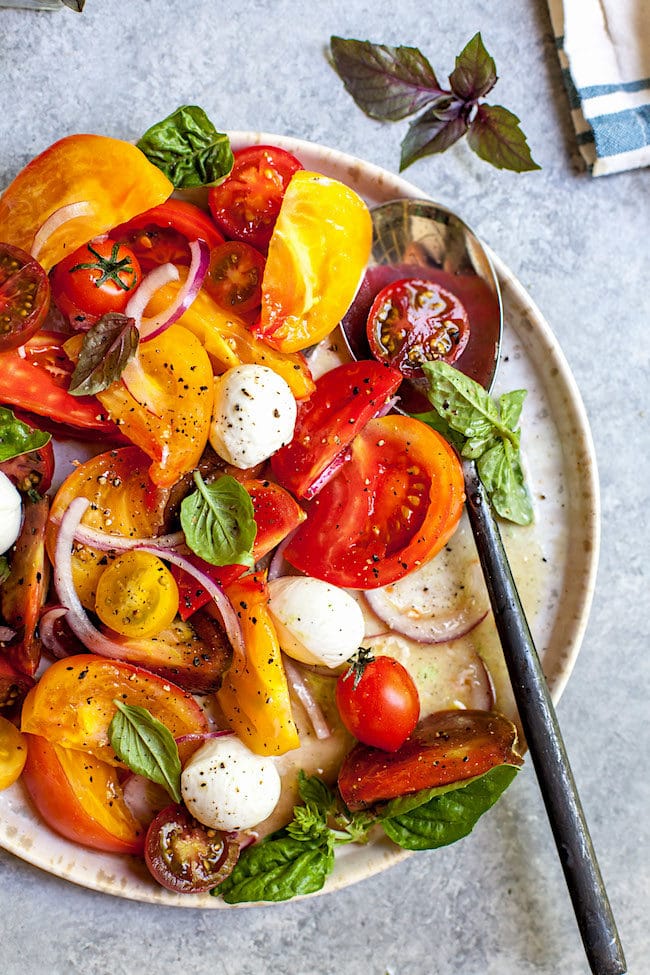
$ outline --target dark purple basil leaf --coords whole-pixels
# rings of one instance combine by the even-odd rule
[[[482,104],[478,108],[469,130],[468,141],[471,148],[477,155],[497,168],[521,172],[534,170],[542,168],[532,158],[526,137],[520,127],[518,117],[503,107]]]
[[[465,106],[462,101],[445,95],[410,124],[408,131],[401,145],[400,172],[420,158],[445,151],[465,134],[468,128],[468,123],[463,110]]]
[[[455,68],[449,77],[449,82],[454,93],[460,98],[466,101],[474,101],[486,95],[494,86],[497,80],[496,66],[494,61],[487,51],[483,43],[481,34],[477,33],[468,43],[460,54],[456,57]]]
[[[120,377],[129,360],[134,356],[139,344],[139,332],[133,319],[119,313],[107,313],[86,333],[77,363],[71,378],[69,391],[73,396],[93,395],[106,389]]]
[[[397,120],[411,115],[446,92],[440,87],[431,65],[417,48],[403,46],[395,47],[358,40],[331,36],[330,45],[334,68],[343,81],[346,89],[360,108],[370,117],[381,120]]]

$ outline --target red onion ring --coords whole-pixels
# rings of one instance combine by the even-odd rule
[[[36,232],[30,252],[32,257],[38,259],[39,255],[50,238],[57,229],[66,223],[76,218],[94,213],[94,208],[90,201],[79,201],[61,207],[52,212]]]
[[[299,669],[291,659],[283,654],[283,662],[287,678],[291,689],[304,708],[311,723],[317,738],[323,740],[330,737],[332,733],[327,723],[321,708],[310,690]]]
[[[185,541],[184,533],[180,531],[161,536],[148,538],[119,535],[113,535],[80,523],[74,535],[74,540],[83,545],[102,551],[129,551],[139,546],[146,545],[154,545],[159,548],[169,549],[177,549],[184,545]]]
[[[182,316],[194,300],[201,287],[209,266],[210,250],[206,242],[199,238],[190,243],[191,262],[186,279],[171,305],[161,313],[147,318],[143,317],[146,307],[154,293],[171,280],[178,280],[179,274],[174,265],[167,264],[153,270],[144,280],[126,306],[125,314],[134,319],[140,331],[141,341],[147,341],[157,336]],[[169,268],[173,269],[172,275]]]
[[[55,628],[56,621],[67,614],[68,610],[63,606],[52,606],[45,610],[41,616],[39,622],[39,634],[44,647],[51,654],[58,660],[69,655],[69,651],[64,646],[56,635]]]

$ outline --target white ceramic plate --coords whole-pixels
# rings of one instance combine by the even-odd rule
[[[553,333],[523,287],[497,256],[492,255],[502,289],[505,317],[503,353],[495,391],[524,387],[528,390],[522,421],[526,465],[536,511],[536,525],[531,529],[514,528],[504,532],[504,539],[553,697],[557,701],[569,677],[583,637],[592,598],[599,548],[599,497],[593,445],[580,395]],[[95,890],[130,899],[170,905],[218,909],[228,907],[220,899],[205,895],[175,895],[159,887],[150,879],[143,863],[135,858],[96,853],[73,844],[50,831],[34,813],[19,782],[0,794],[0,845],[13,854],[54,875]],[[258,143],[279,145],[298,155],[304,166],[347,182],[371,204],[402,196],[425,196],[415,186],[386,171],[340,152],[298,140],[259,132],[231,133],[234,147]],[[349,845],[338,853],[336,867],[323,892],[332,892],[389,867],[408,854],[385,839],[365,846]],[[512,703],[496,637],[488,631],[481,649],[496,681],[501,708],[512,711]]]

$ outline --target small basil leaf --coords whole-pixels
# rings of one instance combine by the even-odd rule
[[[465,101],[472,101],[485,96],[495,86],[497,79],[496,66],[494,61],[487,51],[483,43],[481,34],[477,33],[468,43],[460,54],[456,58],[455,67],[449,77],[449,82],[454,93]]]
[[[8,561],[6,556],[2,555],[0,558],[0,585],[6,581],[9,577],[11,573],[11,569]]]
[[[333,794],[327,785],[316,776],[307,776],[301,769],[298,774],[298,788],[300,797],[305,804],[310,805],[322,815],[326,819],[327,815],[331,812],[335,804]]]
[[[181,802],[180,782],[181,766],[177,745],[170,731],[146,709],[139,706],[126,704],[116,699],[115,703],[117,711],[109,726],[109,740],[116,754],[132,771],[149,779],[164,787],[175,802]]]
[[[451,428],[467,438],[490,436],[497,429],[501,427],[497,406],[485,389],[473,380],[442,360],[424,363],[423,369],[428,385],[427,396],[434,407]]]
[[[420,158],[445,151],[465,134],[468,128],[468,123],[465,116],[463,102],[448,95],[443,95],[411,124],[401,145],[400,172]]]
[[[532,506],[525,482],[518,451],[515,450],[510,442],[500,440],[477,460],[477,469],[482,482],[490,497],[496,511],[502,517],[519,525],[527,525],[532,523],[534,516]]]
[[[228,135],[218,131],[203,110],[197,106],[181,106],[166,118],[149,128],[137,143],[138,148],[166,175],[177,189],[211,185],[221,181],[231,172],[234,159]]]
[[[69,391],[73,396],[93,395],[106,389],[119,379],[128,362],[136,353],[139,343],[139,332],[133,320],[119,313],[107,313],[86,333],[70,383]]]
[[[0,463],[41,448],[50,441],[51,435],[34,428],[18,419],[11,410],[5,407],[0,407]]]
[[[518,117],[503,107],[480,104],[469,129],[468,140],[471,149],[481,158],[497,168],[520,172],[536,170],[541,168],[533,159],[525,136],[519,125]]]
[[[211,892],[216,895],[222,895],[227,904],[255,901],[281,901],[320,890],[334,867],[334,846],[333,835],[330,830],[322,839],[300,839],[282,832],[256,845],[243,850],[230,876]]]
[[[406,806],[389,818],[382,818],[381,825],[388,836],[401,847],[411,850],[429,850],[451,844],[469,834],[478,820],[498,799],[515,777],[517,770],[514,766],[500,765],[466,783],[457,784],[457,788],[447,789],[414,808]]]
[[[252,552],[257,530],[251,497],[236,479],[225,474],[212,484],[206,484],[198,471],[194,473],[194,481],[198,489],[182,501],[180,514],[181,527],[184,531],[187,545],[205,561],[218,566],[236,564],[252,567],[254,563]]]
[[[501,395],[499,399],[499,407],[501,418],[503,423],[513,430],[515,429],[519,421],[522,409],[527,393],[525,389],[520,389],[507,392]]]
[[[330,42],[331,53],[335,69],[343,81],[345,87],[356,103],[369,117],[381,120],[397,120],[413,114],[436,98],[443,94],[430,63],[417,48],[403,46],[395,47],[358,40],[332,36]]]

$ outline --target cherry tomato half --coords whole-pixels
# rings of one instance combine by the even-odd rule
[[[399,748],[413,731],[419,718],[420,706],[418,691],[409,673],[400,662],[389,656],[373,657],[370,652],[362,649],[345,672],[338,678],[335,692],[337,706],[343,723],[353,736],[363,743],[391,752]]]
[[[394,582],[435,555],[451,537],[461,515],[464,496],[462,469],[455,452],[439,434],[413,418],[390,415],[371,420],[352,442],[350,462],[345,464],[306,507],[307,518],[290,540],[285,551],[286,560],[305,573],[342,587],[372,589]]]
[[[236,152],[232,171],[224,182],[210,189],[208,197],[209,206],[215,221],[228,238],[244,241],[266,253],[287,185],[295,172],[303,168],[298,159],[288,152],[277,147],[257,145],[245,148]]]
[[[183,806],[173,804],[166,807],[155,817],[147,832],[145,844],[145,861],[151,874],[163,887],[177,893],[197,893],[207,891],[221,883],[232,871],[238,859],[239,845],[226,834],[206,827],[194,820]]]
[[[19,715],[22,702],[27,694],[34,685],[34,679],[20,672],[11,665],[0,652],[0,713],[7,717],[13,718]]]
[[[48,312],[50,300],[50,286],[46,273],[39,263],[22,249],[3,242],[0,246],[0,352],[22,346],[42,325]]]
[[[210,264],[203,286],[218,305],[227,312],[238,315],[247,315],[260,309],[262,292],[261,287],[265,264],[265,257],[250,245],[242,241],[228,241],[214,248],[211,253]]]
[[[191,258],[189,242],[201,238],[213,249],[223,242],[223,237],[208,214],[190,202],[173,198],[149,210],[116,228],[111,233],[112,238],[129,246],[135,253],[143,270],[147,271],[162,264],[170,262],[176,265],[189,266]]]
[[[516,750],[517,732],[513,723],[497,712],[459,709],[435,712],[422,720],[400,748],[389,754],[382,750],[361,744],[355,746],[343,762],[338,777],[339,792],[349,809],[355,810],[413,792],[466,780],[483,774],[501,763],[520,767],[522,760]]]
[[[423,362],[441,359],[451,364],[461,355],[469,340],[469,320],[466,310],[455,295],[429,280],[411,278],[396,281],[381,290],[373,302],[368,318],[367,333],[371,351],[375,358],[400,370],[405,377],[421,376]]]
[[[88,328],[104,314],[110,312],[122,312],[141,280],[141,269],[134,252],[129,248],[109,238],[105,238],[88,242],[62,260],[54,269],[52,276],[52,289],[55,302],[62,313],[67,316],[72,326],[78,329]]]
[[[147,552],[131,551],[118,556],[103,572],[99,578],[96,594],[95,611],[104,624],[121,635],[138,639],[151,638],[170,625],[177,613],[179,600],[177,585],[170,571],[159,558]]]
[[[343,462],[345,452],[352,440],[371,418],[386,410],[386,405],[403,380],[399,372],[373,361],[361,361],[344,364],[326,373],[317,380],[315,392],[304,402],[300,404],[292,441],[274,454],[271,461],[272,470],[279,483],[300,498],[312,499]]]

